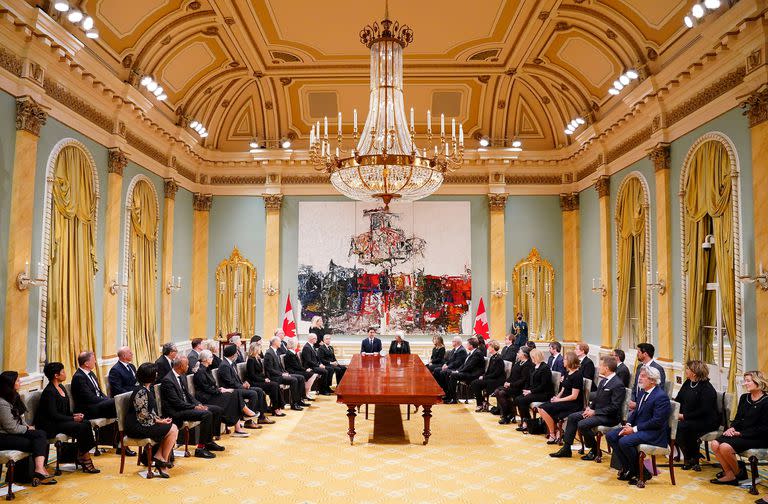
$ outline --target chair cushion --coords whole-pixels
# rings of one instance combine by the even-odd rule
[[[136,446],[141,447],[154,443],[150,438],[131,438],[127,436],[123,436],[123,445],[127,447],[128,446]]]
[[[12,461],[16,462],[24,458],[29,456],[30,454],[26,452],[15,450],[0,450],[0,464],[5,464]]]
[[[545,402],[532,402],[530,405],[530,409],[537,408],[543,404]]]
[[[666,455],[670,453],[669,446],[662,447],[654,445],[646,444],[641,444],[637,447],[638,451],[643,451],[646,455]]]
[[[768,459],[768,448],[760,448],[758,449],[750,449],[739,453],[740,456],[749,458],[754,456],[758,459]]]
[[[90,423],[92,427],[97,427],[101,428],[116,422],[116,418],[97,418],[95,419],[90,419],[89,422]]]
[[[187,428],[191,430],[201,424],[201,422],[199,421],[184,421],[182,425],[182,428]]]
[[[50,438],[49,437],[49,441],[53,441],[66,442],[73,438],[72,437],[66,434],[60,433],[55,435],[57,436]]]
[[[716,440],[718,437],[722,435],[723,430],[721,428],[720,430],[708,432],[699,437],[702,442],[708,442]]]
[[[596,431],[605,434],[621,426],[618,424],[616,425],[612,426],[608,426],[600,425],[602,426],[597,426]]]

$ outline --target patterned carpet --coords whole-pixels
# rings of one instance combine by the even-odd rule
[[[73,503],[77,502],[198,503],[222,502],[259,503],[333,503],[343,501],[356,504],[401,502],[414,503],[484,503],[504,502],[527,503],[557,502],[580,503],[644,502],[747,503],[755,500],[744,489],[715,487],[707,482],[716,470],[708,468],[699,473],[677,471],[677,486],[673,488],[665,469],[642,490],[617,481],[606,460],[601,464],[549,458],[543,437],[522,435],[511,426],[498,426],[495,415],[473,413],[473,405],[437,406],[433,409],[432,434],[428,447],[421,446],[423,423],[420,414],[406,421],[403,408],[404,439],[394,439],[391,428],[376,437],[376,444],[369,442],[374,434],[374,407],[367,422],[362,414],[357,417],[355,446],[349,446],[345,405],[336,404],[334,397],[320,397],[308,411],[294,412],[244,439],[223,437],[221,443],[228,448],[214,461],[184,458],[171,472],[171,479],[141,480],[134,458],[126,462],[126,473],[118,475],[120,457],[110,454],[95,459],[102,474],[64,473],[56,486],[32,488],[17,492],[17,502]]]

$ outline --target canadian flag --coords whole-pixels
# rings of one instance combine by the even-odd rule
[[[478,336],[482,336],[483,340],[489,339],[489,328],[486,310],[484,304],[483,300],[484,299],[480,298],[478,309],[476,316],[475,323],[473,329],[473,333]]]
[[[282,322],[282,330],[286,337],[293,338],[297,338],[295,320],[290,298],[290,294],[289,294],[286,301],[286,305]]]

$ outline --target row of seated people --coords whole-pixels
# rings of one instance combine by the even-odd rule
[[[73,375],[69,390],[64,386],[67,376],[63,363],[50,362],[45,365],[44,374],[48,381],[40,396],[33,421],[28,422],[26,401],[19,393],[20,381],[17,372],[7,371],[0,374],[0,450],[17,450],[30,453],[34,460],[34,484],[55,484],[56,480],[46,469],[51,439],[58,434],[70,435],[77,444],[77,463],[85,473],[99,473],[89,453],[97,446],[90,420],[116,418],[115,395],[130,394],[124,429],[124,435],[134,438],[149,438],[158,446],[154,453],[153,464],[161,477],[168,477],[168,471],[174,464],[172,452],[178,440],[179,428],[186,421],[199,422],[199,442],[194,455],[201,458],[215,458],[214,452],[225,449],[216,443],[222,424],[234,428],[234,437],[248,437],[244,428],[260,429],[261,425],[275,423],[265,414],[282,417],[284,405],[279,385],[288,385],[295,410],[309,406],[309,390],[318,375],[301,365],[297,355],[290,351],[295,342],[285,344],[278,335],[271,339],[269,349],[262,354],[260,337],[255,336],[250,344],[243,381],[236,367],[238,348],[232,344],[224,348],[222,359],[217,356],[200,340],[194,340],[195,372],[190,369],[188,356],[179,355],[175,344],[165,344],[157,361],[134,367],[132,349],[123,346],[118,353],[118,362],[108,371],[109,395],[104,393],[94,372],[96,361],[94,352],[83,352],[78,357],[78,368]],[[157,391],[162,399],[162,417],[159,413]],[[189,374],[194,388],[192,394],[187,379]],[[137,455],[125,446],[125,455]],[[218,376],[212,376],[215,362]]]
[[[478,349],[484,345],[480,339],[470,338],[465,349],[459,336],[452,340],[452,350],[446,352],[436,337],[432,361],[427,365],[444,390],[446,403],[455,403],[457,384],[463,382],[471,387],[477,401],[477,412],[488,411],[487,397],[495,397],[498,405],[489,411],[501,415],[500,424],[508,424],[520,419],[519,431],[528,433],[532,408],[540,415],[546,426],[548,445],[563,445],[549,456],[557,458],[572,457],[572,446],[578,433],[588,452],[581,457],[584,461],[600,460],[601,455],[595,435],[598,427],[609,428],[605,438],[613,451],[611,466],[618,470],[618,478],[640,486],[653,476],[644,469],[641,475],[637,447],[642,444],[665,447],[670,443],[671,400],[665,389],[666,378],[662,366],[655,361],[653,344],[642,343],[637,346],[638,363],[631,388],[629,370],[624,363],[625,353],[618,348],[602,358],[597,369],[588,356],[589,346],[579,342],[573,351],[562,355],[560,342],[549,343],[549,357],[545,363],[543,352],[528,345],[518,349],[514,362],[507,361],[514,343],[508,337],[503,350],[495,339],[487,342],[488,360],[481,358]],[[749,371],[742,376],[746,393],[740,397],[736,414],[730,425],[710,445],[723,470],[710,481],[714,484],[733,485],[747,478],[746,465],[738,460],[737,454],[749,449],[768,448],[768,381],[760,371]],[[714,432],[726,421],[718,411],[718,395],[710,381],[708,365],[698,360],[691,360],[685,366],[686,379],[674,400],[679,406],[675,444],[683,455],[682,469],[700,471],[700,440],[703,435]],[[552,373],[555,369],[561,375],[557,385]],[[585,389],[585,379],[592,381],[589,390]]]

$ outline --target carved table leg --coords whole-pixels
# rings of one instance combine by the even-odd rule
[[[349,405],[348,408],[347,414],[349,421],[349,426],[348,435],[350,439],[350,443],[352,446],[354,439],[356,433],[354,428],[356,413],[356,407],[353,405]]]
[[[427,445],[431,435],[430,426],[430,420],[432,416],[431,411],[431,405],[424,405],[423,407],[424,429],[423,434],[424,438],[423,445]]]

